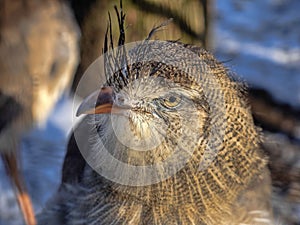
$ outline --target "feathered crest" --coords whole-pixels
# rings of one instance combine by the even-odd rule
[[[104,56],[104,70],[107,82],[107,85],[111,86],[113,85],[117,88],[121,89],[124,85],[125,87],[131,79],[137,79],[139,75],[138,67],[131,68],[130,71],[131,62],[143,62],[145,57],[150,47],[148,43],[154,34],[170,23],[174,19],[170,18],[159,25],[153,28],[149,33],[147,37],[142,43],[137,45],[134,49],[134,54],[131,53],[129,57],[125,44],[125,19],[126,15],[123,10],[122,0],[120,0],[119,9],[115,4],[114,8],[118,21],[119,32],[118,45],[115,49],[114,46],[113,34],[112,26],[112,22],[110,13],[108,13],[108,23],[105,35],[103,52]],[[131,77],[131,73],[135,75]]]
[[[104,70],[108,85],[112,85],[111,82],[118,81],[120,87],[127,84],[129,75],[128,73],[127,52],[125,46],[125,31],[124,27],[125,17],[126,16],[123,11],[122,0],[120,0],[120,9],[118,10],[117,6],[114,6],[115,11],[118,19],[119,30],[120,34],[119,33],[118,48],[114,50],[114,44],[112,32],[112,23],[110,13],[108,13],[109,20],[105,35],[103,52],[104,54]],[[120,70],[119,77],[122,79],[114,80],[110,79],[118,67],[122,68],[124,69]]]

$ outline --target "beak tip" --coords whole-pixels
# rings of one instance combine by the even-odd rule
[[[78,108],[76,112],[76,117],[78,117],[84,113],[84,110],[82,106],[84,105],[81,104]]]
[[[76,113],[76,117],[78,117],[82,114],[81,113],[77,111]]]

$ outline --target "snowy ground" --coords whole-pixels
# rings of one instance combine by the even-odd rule
[[[213,34],[215,39],[216,56],[222,61],[229,61],[225,64],[241,76],[251,85],[267,89],[279,100],[300,108],[300,0],[243,0],[215,0],[216,6],[216,22]],[[47,200],[55,191],[60,180],[60,171],[68,135],[72,125],[72,99],[64,97],[57,105],[44,127],[36,129],[26,136],[23,140],[22,145],[23,165],[25,169],[24,173],[28,183],[29,191],[32,196],[37,212]],[[1,180],[0,185],[0,225],[18,225],[22,224],[18,213],[18,209],[8,182],[4,177],[3,166],[0,165]]]
[[[222,61],[231,60],[227,63],[238,75],[242,77],[251,85],[269,90],[274,97],[279,100],[300,108],[300,4],[300,0],[267,0],[261,1],[257,0],[253,1],[247,0],[243,1],[235,0],[226,1],[216,0],[216,12],[217,19],[213,33],[215,40],[216,55]]]

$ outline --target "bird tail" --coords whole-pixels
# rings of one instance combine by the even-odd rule
[[[27,225],[36,225],[36,221],[32,204],[24,183],[22,176],[18,171],[18,169],[17,158],[15,154],[16,153],[5,153],[1,155],[9,178],[11,181],[14,188],[15,193],[18,203],[23,215],[24,220],[26,224]]]

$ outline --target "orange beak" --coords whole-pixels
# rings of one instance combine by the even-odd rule
[[[79,116],[83,114],[104,114],[108,113],[121,114],[125,113],[123,112],[127,110],[131,107],[122,106],[114,105],[113,90],[111,87],[102,87],[100,91],[96,91],[83,100],[77,111],[76,116]]]

